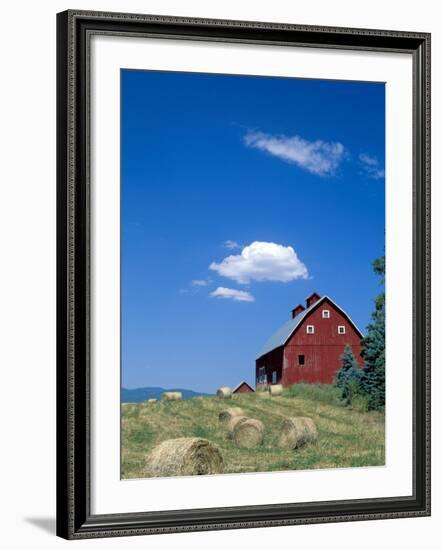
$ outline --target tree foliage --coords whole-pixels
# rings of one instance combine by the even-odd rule
[[[341,397],[345,404],[350,405],[355,395],[358,393],[360,380],[360,371],[352,350],[351,346],[346,345],[343,353],[341,356],[341,361],[342,365],[336,376],[336,385],[341,391]]]
[[[384,291],[375,298],[375,310],[372,314],[372,321],[367,328],[367,334],[362,341],[362,354],[364,358],[364,365],[361,373],[359,385],[360,392],[367,397],[369,409],[382,409],[385,405],[385,293]],[[385,273],[385,255],[373,261],[373,269],[381,278],[381,284],[384,285]]]

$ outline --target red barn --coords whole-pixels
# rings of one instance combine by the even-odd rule
[[[306,299],[306,307],[300,304],[292,312],[292,318],[276,331],[268,340],[256,361],[256,387],[274,384],[281,384],[286,387],[299,382],[332,384],[341,364],[340,358],[346,345],[350,345],[360,368],[362,367],[361,346],[362,333],[344,310],[327,296],[320,297],[316,292]]]

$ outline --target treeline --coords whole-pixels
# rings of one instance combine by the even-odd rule
[[[347,405],[357,404],[368,410],[379,410],[384,408],[385,404],[385,292],[384,290],[374,299],[375,309],[372,315],[372,321],[367,328],[367,334],[362,340],[362,355],[364,362],[361,370],[358,365],[350,346],[347,345],[341,358],[342,365],[336,376],[336,386],[340,389],[343,402]],[[385,255],[374,261],[372,265],[376,274],[380,276],[382,288],[384,287],[385,273]]]

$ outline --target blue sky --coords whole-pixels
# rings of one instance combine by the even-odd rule
[[[385,95],[383,83],[369,83],[123,70],[121,74],[122,178],[122,385],[129,388],[146,386],[181,387],[213,393],[220,385],[234,386],[243,379],[253,384],[255,359],[268,336],[290,317],[291,309],[313,291],[328,295],[344,308],[363,331],[370,319],[374,298],[380,291],[379,283],[371,268],[372,260],[383,253],[385,222]]]

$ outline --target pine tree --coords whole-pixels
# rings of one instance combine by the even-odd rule
[[[375,310],[372,315],[372,321],[367,328],[367,335],[363,338],[362,343],[364,363],[360,379],[360,392],[367,396],[368,404],[368,409],[382,409],[385,405],[385,292],[382,292],[375,300]],[[385,270],[385,256],[376,259],[373,263],[373,268],[376,273],[381,276],[381,283],[384,284]]]
[[[346,345],[343,353],[341,356],[342,365],[336,376],[336,386],[341,389],[341,397],[345,404],[350,405],[354,396],[358,391],[360,379],[360,371],[350,345]]]

